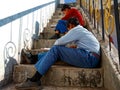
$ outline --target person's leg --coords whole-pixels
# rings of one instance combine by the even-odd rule
[[[39,60],[45,56],[47,52],[41,52],[43,53],[38,53],[38,60]]]
[[[56,39],[60,38],[60,34],[62,33],[63,34],[67,32],[68,30],[67,29],[66,22],[68,21],[64,20],[59,20],[55,28],[55,35],[54,35],[49,39]]]
[[[55,30],[59,31],[59,33],[64,33],[68,31],[66,24],[68,22],[65,20],[59,20],[56,26]]]
[[[41,85],[40,79],[41,79],[42,75],[37,70],[35,73],[31,78],[27,78],[26,81],[20,84],[18,84],[16,85],[16,88],[28,88],[28,87],[39,86]],[[39,62],[41,62],[41,59],[46,55],[47,52],[42,52],[42,53],[39,53],[35,55],[32,55],[32,54],[31,55],[28,55],[30,59],[30,61],[32,64],[38,62],[39,59]],[[35,58],[33,59],[33,58]],[[36,59],[34,60],[34,59]]]
[[[58,52],[59,50],[59,54],[60,58],[59,56],[60,60],[61,60],[71,65],[83,68],[92,68],[97,67],[98,63],[99,65],[99,60],[98,59],[100,58],[97,58],[90,52],[83,49],[72,48],[62,47],[62,49],[60,45],[59,47],[57,47]]]
[[[32,81],[32,80],[29,81],[34,82],[35,82],[39,80],[48,70],[58,59],[59,58],[60,60],[64,60],[63,61],[68,63],[69,64],[79,67],[87,68],[96,67],[99,62],[95,57],[96,56],[94,56],[89,52],[82,49],[69,48],[62,46],[54,46],[43,56],[45,57],[43,57],[39,60],[38,61],[35,65],[35,67],[37,71],[33,77],[31,79],[35,77],[40,77],[36,79]],[[27,81],[26,83],[28,83]]]
[[[25,58],[21,60],[23,60],[27,63],[21,62],[21,64],[27,64],[25,63],[30,64],[36,64],[34,63],[38,61],[38,55],[36,55],[38,54],[34,55],[29,51],[25,50],[27,49],[22,49],[21,53],[21,57],[23,57]]]
[[[26,57],[28,58],[29,64],[34,64],[44,56],[47,52],[44,52],[36,54],[33,55],[33,54],[27,52],[26,54],[25,52]]]
[[[82,49],[77,49],[69,48],[62,46],[53,46],[42,59],[38,61],[35,65],[36,70],[42,75],[44,75],[48,70],[58,59],[59,58],[60,60],[64,60],[63,61],[68,63],[69,64],[79,67],[87,68],[96,67],[97,63],[98,65],[98,60],[96,60],[96,58],[87,51],[86,51]]]

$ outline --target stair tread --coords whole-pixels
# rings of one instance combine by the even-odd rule
[[[70,69],[79,69],[92,70],[102,70],[102,68],[81,68],[69,65],[68,66],[64,65],[53,65],[50,67],[55,68],[62,68],[67,69],[65,68]],[[21,64],[19,65],[15,65],[15,67],[34,67],[34,65],[32,64]]]
[[[107,90],[104,88],[90,88],[82,87],[84,88],[76,87],[63,87],[49,86],[42,86],[42,90]],[[10,84],[2,88],[1,90],[19,90],[21,89],[16,89],[15,86],[17,84],[11,83],[13,84]],[[39,88],[35,87],[31,88],[26,89],[28,90],[39,90]],[[23,88],[22,90],[24,90]]]
[[[42,85],[59,86],[71,86],[88,87],[103,87],[103,69],[101,68],[80,68],[72,66],[60,65],[53,65],[49,70],[42,78],[41,81],[42,79]],[[34,65],[15,65],[14,70],[13,76],[14,76],[13,78],[15,83],[19,83],[24,81],[27,77],[32,77],[35,72],[36,71]]]

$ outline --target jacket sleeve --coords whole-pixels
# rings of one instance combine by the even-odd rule
[[[82,15],[77,9],[73,8],[71,8],[69,12],[61,19],[63,20],[67,20],[72,17],[74,17],[78,18],[80,25],[84,26],[84,20]]]
[[[74,32],[74,30],[69,30],[71,31],[67,31],[69,32],[57,40],[56,41],[54,44],[55,45],[65,45],[70,43],[76,41],[77,37],[76,33],[77,34],[78,33]]]
[[[74,16],[72,12],[74,11],[71,9],[70,9],[68,13],[61,19],[64,20],[68,20],[70,18]]]

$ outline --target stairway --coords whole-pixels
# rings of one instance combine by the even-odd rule
[[[103,71],[102,67],[100,68],[95,68],[91,69],[87,68],[78,68],[67,64],[63,62],[58,60],[50,69],[47,73],[42,79],[42,83],[43,89],[41,90],[105,90],[103,81],[104,79],[103,75]],[[48,39],[53,35],[54,35],[54,29],[57,22],[61,17],[60,9],[57,9],[55,13],[45,29],[44,30],[40,35],[39,40],[34,40],[34,42],[33,49],[29,51],[33,54],[36,54],[42,52],[44,52],[45,51],[40,49],[42,48],[50,48],[54,44],[55,40],[51,39],[52,40]],[[34,74],[35,70],[34,65],[24,64],[19,64],[21,65],[16,65],[14,68],[13,76],[13,80],[15,84],[23,82],[27,77],[31,77]],[[39,90],[39,88],[37,87],[32,87],[34,88],[24,89],[27,90]]]

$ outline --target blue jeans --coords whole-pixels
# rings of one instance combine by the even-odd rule
[[[67,21],[65,20],[59,20],[55,28],[55,30],[59,31],[60,33],[64,33],[68,31],[66,24]]]
[[[54,46],[45,54],[44,55],[39,61],[38,59],[38,61],[35,65],[36,70],[42,75],[44,75],[53,64],[59,59],[71,65],[73,65],[77,67],[86,68],[92,68],[97,67],[97,66],[99,63],[99,61],[94,55],[87,51],[83,49],[71,48],[66,47],[62,46]]]
[[[43,53],[39,53],[38,56],[38,60],[42,60],[40,59],[43,58],[46,54],[48,52],[41,52]]]

